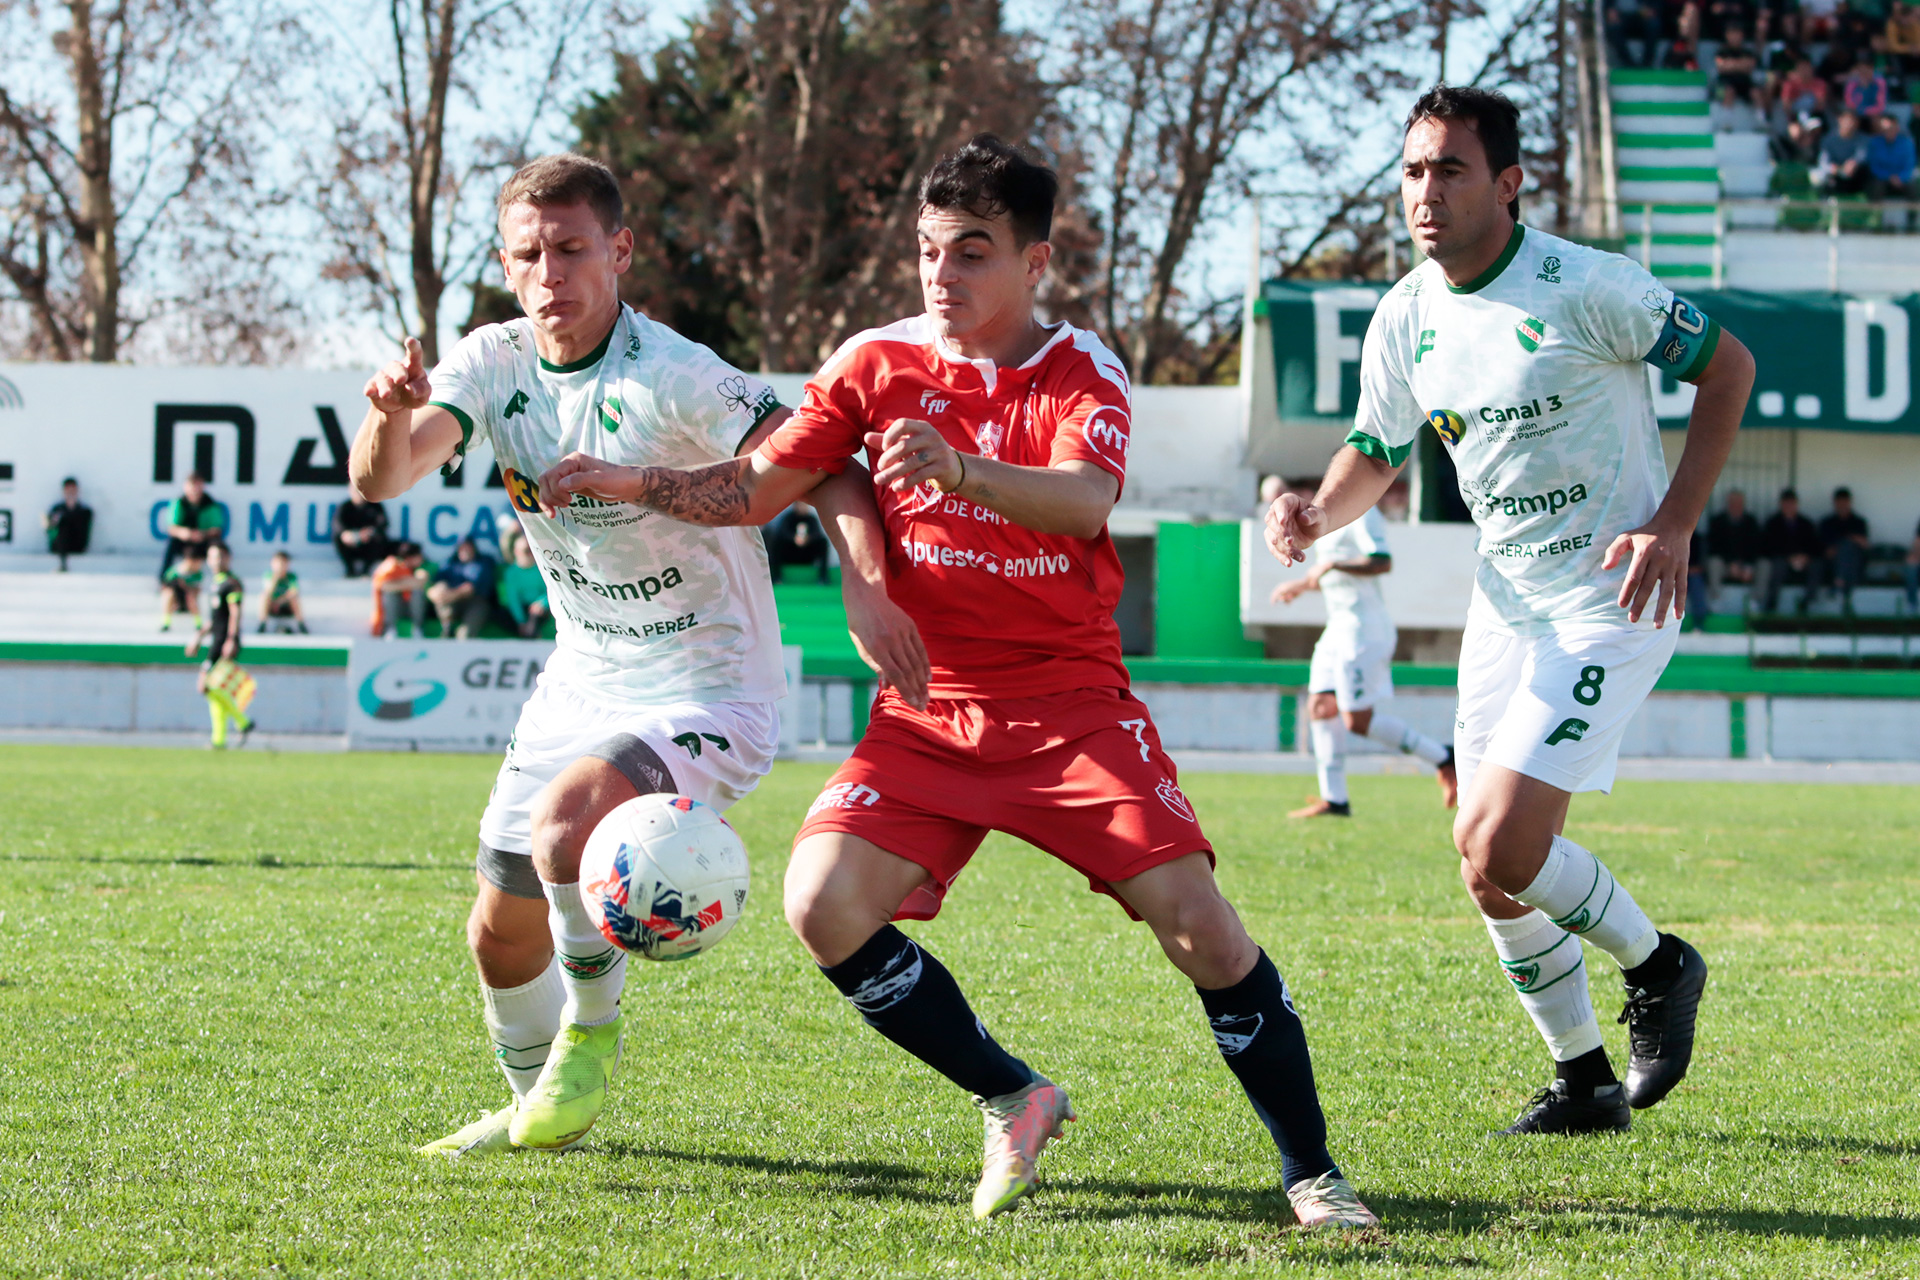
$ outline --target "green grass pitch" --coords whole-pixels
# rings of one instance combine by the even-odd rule
[[[1920,1275],[1920,1066],[1916,1066],[1920,799],[1902,789],[1634,783],[1575,803],[1569,834],[1605,857],[1657,918],[1695,941],[1715,966],[1692,1077],[1619,1140],[1491,1140],[1545,1076],[1543,1056],[1459,887],[1433,786],[1423,778],[1358,778],[1352,822],[1291,827],[1280,817],[1308,780],[1194,774],[1188,788],[1221,854],[1221,881],[1289,981],[1307,1023],[1338,1156],[1388,1227],[1363,1239],[1304,1238],[1291,1228],[1269,1142],[1215,1052],[1193,996],[1141,928],[1044,855],[997,838],[959,883],[941,920],[912,930],[945,959],[1002,1040],[1069,1087],[1082,1117],[1046,1157],[1040,1191],[1013,1215],[982,1227],[968,1217],[981,1129],[966,1098],[868,1031],[804,959],[777,910],[785,850],[826,769],[785,764],[733,815],[757,861],[747,919],[718,950],[692,964],[635,967],[627,993],[628,1057],[610,1110],[582,1153],[428,1163],[409,1149],[501,1103],[462,937],[475,828],[495,764],[480,757],[310,756],[2,747],[0,759],[0,1274],[65,1276],[840,1277],[1419,1275],[1686,1277]],[[1625,1055],[1614,966],[1590,951],[1596,999],[1617,1063]]]

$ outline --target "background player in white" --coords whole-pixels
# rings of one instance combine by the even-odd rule
[[[1462,800],[1454,831],[1467,887],[1483,914],[1503,965],[1556,1060],[1556,1078],[1506,1132],[1574,1132],[1627,1128],[1632,1107],[1656,1104],[1686,1073],[1707,966],[1691,946],[1657,929],[1604,864],[1561,834],[1573,791],[1610,789],[1622,733],[1671,656],[1679,628],[1663,625],[1683,607],[1689,539],[1732,445],[1754,376],[1747,349],[1633,262],[1518,226],[1518,111],[1499,93],[1441,86],[1422,96],[1408,116],[1401,189],[1409,229],[1427,259],[1383,298],[1363,344],[1361,401],[1355,427],[1311,502],[1283,493],[1267,513],[1268,544],[1283,561],[1298,562],[1317,539],[1357,519],[1385,493],[1426,419],[1447,443],[1480,535],[1481,561],[1462,651],[1455,739]],[[1623,1092],[1606,1057],[1585,981],[1580,937],[1608,952],[1623,968],[1631,1057]],[[1698,387],[1682,459],[1669,485],[1643,361]]]
[[[1351,815],[1346,779],[1346,733],[1352,732],[1434,765],[1446,808],[1453,808],[1457,791],[1452,748],[1412,727],[1403,718],[1374,710],[1378,702],[1392,698],[1391,662],[1398,636],[1377,580],[1393,569],[1385,519],[1375,506],[1358,519],[1314,543],[1314,565],[1304,577],[1283,582],[1271,594],[1273,602],[1286,604],[1313,590],[1323,593],[1328,622],[1313,651],[1309,676],[1310,733],[1320,789],[1319,800],[1289,813],[1290,819]]]
[[[578,860],[586,838],[608,810],[644,792],[675,791],[724,808],[752,789],[769,767],[779,739],[774,703],[784,692],[777,623],[763,545],[756,529],[696,527],[626,503],[581,501],[549,516],[537,507],[533,479],[572,452],[624,462],[696,467],[750,451],[787,415],[768,386],[620,303],[617,284],[633,253],[614,176],[599,163],[564,154],[535,160],[513,176],[499,194],[502,269],[526,317],[474,330],[427,376],[417,341],[366,385],[371,407],[351,453],[353,486],[366,499],[391,499],[486,441],[548,583],[560,643],[519,719],[483,819],[469,939],[481,976],[487,1026],[516,1102],[422,1150],[456,1154],[518,1145],[557,1148],[579,1140],[600,1113],[618,1057],[626,957],[596,932],[578,892]],[[818,501],[831,509],[834,487],[823,483]]]

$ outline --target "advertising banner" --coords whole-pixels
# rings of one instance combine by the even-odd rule
[[[550,642],[512,640],[492,641],[385,640],[355,639],[349,658],[347,729],[351,749],[492,752],[503,750],[521,710],[555,646]]]
[[[337,372],[251,368],[143,368],[81,364],[0,364],[0,553],[45,551],[40,516],[59,499],[62,479],[78,479],[83,500],[94,509],[91,551],[117,553],[161,552],[167,507],[190,471],[199,471],[208,479],[208,491],[224,508],[227,541],[248,560],[285,546],[299,557],[329,546],[332,513],[348,493],[347,452],[367,409],[361,391],[370,370]],[[489,543],[510,508],[490,451],[478,448],[451,477],[432,476],[387,507],[391,537],[419,542],[438,561],[465,535]]]
[[[1920,295],[1897,298],[1684,289],[1682,294],[1752,349],[1759,372],[1743,426],[1920,434],[1920,403],[1914,397],[1914,317],[1920,313]],[[1262,303],[1272,332],[1278,417],[1284,422],[1350,422],[1357,407],[1362,339],[1385,285],[1272,281],[1264,285]],[[1661,426],[1683,428],[1692,405],[1693,389],[1648,367]]]

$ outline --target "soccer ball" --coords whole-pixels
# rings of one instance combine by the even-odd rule
[[[692,957],[712,947],[733,928],[743,909],[749,889],[749,862],[741,840],[715,808],[684,796],[655,793],[628,800],[607,814],[589,837],[581,858],[580,883],[583,900],[602,934],[616,946],[652,960],[676,960]]]

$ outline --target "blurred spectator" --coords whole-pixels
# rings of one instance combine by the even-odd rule
[[[160,589],[162,607],[161,632],[169,631],[175,612],[186,613],[198,626],[199,618],[199,596],[204,577],[204,551],[200,543],[190,543],[182,548],[177,561],[163,570]]]
[[[1699,54],[1697,42],[1690,38],[1683,36],[1669,42],[1659,61],[1659,69],[1699,71]]]
[[[257,631],[263,633],[271,628],[277,631],[295,629],[302,634],[308,634],[301,601],[298,576],[291,570],[291,556],[284,550],[276,550],[271,557],[268,571],[263,582]]]
[[[1684,629],[1697,630],[1703,627],[1710,613],[1710,598],[1708,584],[1706,543],[1697,526],[1690,537],[1684,620]]]
[[[1805,166],[1812,171],[1822,160],[1825,131],[1822,116],[1810,112],[1788,123],[1786,134],[1779,147],[1778,160]]]
[[[43,519],[43,527],[47,535],[49,552],[59,557],[59,572],[68,572],[68,556],[87,552],[94,511],[80,501],[78,481],[70,477],[63,480],[61,487],[61,501],[50,508]]]
[[[1823,194],[1850,194],[1864,191],[1870,174],[1867,168],[1867,153],[1868,139],[1860,133],[1858,115],[1850,110],[1843,110],[1839,115],[1837,129],[1822,142],[1819,176],[1819,185]]]
[[[1662,39],[1670,41],[1684,37],[1690,39],[1697,38],[1699,23],[1699,7],[1696,0],[1659,0],[1659,19]]]
[[[1855,62],[1853,48],[1837,40],[1827,44],[1824,53],[1816,61],[1816,74],[1828,85],[1830,100],[1837,100],[1844,89],[1844,84]]]
[[[1835,18],[1841,0],[1800,0],[1798,38],[1803,44],[1813,45],[1830,39],[1835,29]]]
[[[1870,54],[1863,51],[1857,55],[1852,71],[1843,85],[1843,98],[1847,108],[1861,117],[1870,120],[1886,112],[1888,105],[1888,87],[1885,78],[1875,70]]]
[[[1769,138],[1769,152],[1775,151],[1786,141],[1790,119],[1776,92],[1765,85],[1756,82],[1750,91],[1749,101],[1758,121],[1758,128]]]
[[[1751,133],[1760,131],[1761,125],[1750,102],[1745,99],[1734,83],[1724,80],[1721,85],[1720,96],[1709,106],[1710,130],[1715,133]]]
[[[1860,580],[1870,546],[1867,521],[1854,511],[1849,488],[1839,487],[1833,493],[1834,511],[1819,522],[1818,532],[1825,556],[1830,563],[1831,581],[1845,600]]]
[[[1904,2],[1896,4],[1885,25],[1885,45],[1887,53],[1908,80],[1920,74],[1920,4]]]
[[[428,601],[429,575],[425,567],[423,550],[417,543],[402,541],[395,546],[392,552],[372,573],[373,613],[370,632],[376,636],[397,635],[398,620],[404,610],[411,621],[411,636],[416,639],[424,636],[424,623]]]
[[[427,590],[427,596],[434,606],[442,627],[443,638],[470,639],[490,621],[495,594],[496,567],[492,560],[480,554],[477,544],[471,537],[463,537],[456,546],[455,555],[441,570]]]
[[[1757,51],[1747,40],[1744,26],[1729,24],[1725,30],[1724,41],[1714,55],[1714,71],[1720,85],[1733,87],[1738,97],[1744,100],[1749,96],[1758,67]]]
[[[1709,41],[1725,40],[1734,26],[1744,27],[1751,23],[1752,6],[1749,0],[1705,0],[1701,7],[1698,38]]]
[[[219,503],[206,492],[204,477],[195,472],[189,474],[183,483],[183,494],[171,502],[166,518],[168,541],[160,571],[164,582],[167,568],[189,545],[198,548],[203,554],[208,543],[222,538],[226,516]]]
[[[511,543],[510,560],[502,567],[498,598],[512,618],[519,635],[526,639],[538,637],[550,614],[547,596],[547,580],[537,565],[531,544],[523,537],[506,539]]]
[[[795,502],[766,526],[765,537],[772,577],[775,582],[781,581],[784,567],[789,565],[814,566],[820,583],[829,583],[828,546],[824,531],[812,507],[804,502]]]
[[[1810,114],[1821,115],[1825,111],[1828,95],[1828,84],[1815,74],[1812,62],[1802,56],[1795,64],[1791,73],[1781,82],[1779,98],[1792,117],[1797,118]]]
[[[1756,518],[1746,510],[1744,493],[1737,489],[1728,492],[1724,509],[1709,520],[1706,542],[1706,565],[1710,590],[1716,595],[1727,580],[1749,586],[1754,583],[1762,546],[1761,528]]]
[[[388,537],[388,518],[381,503],[364,501],[351,492],[347,499],[335,508],[332,521],[332,540],[348,578],[365,575],[391,552],[391,543]]]
[[[1617,65],[1625,67],[1641,67],[1647,65],[1660,34],[1659,17],[1653,0],[1618,0],[1605,8],[1603,16],[1605,36]]]
[[[1778,511],[1765,523],[1762,533],[1763,565],[1766,571],[1760,589],[1762,612],[1776,612],[1780,590],[1792,575],[1799,575],[1806,588],[1799,607],[1803,613],[1819,585],[1824,552],[1819,534],[1812,521],[1800,513],[1796,492],[1790,488],[1781,490]]]
[[[1909,612],[1920,612],[1920,526],[1917,526],[1903,565],[1903,578]]]
[[[1916,160],[1916,147],[1913,135],[1902,127],[1898,119],[1890,113],[1881,116],[1875,123],[1875,131],[1868,144],[1868,167],[1870,175],[1870,192],[1875,199],[1910,200]]]

